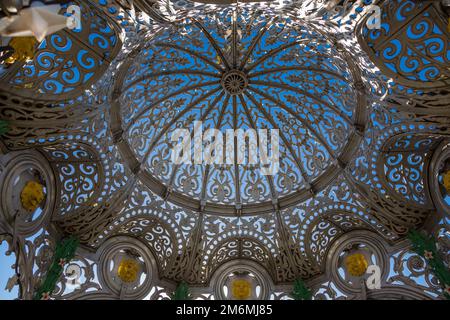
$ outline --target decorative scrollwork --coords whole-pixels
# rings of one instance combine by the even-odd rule
[[[382,26],[380,30],[370,30],[364,25],[362,32],[361,41],[371,57],[384,74],[390,77],[399,84],[418,89],[426,88],[431,89],[450,86],[450,73],[446,66],[450,63],[449,56],[447,22],[441,10],[438,2],[404,1],[396,0],[386,2],[382,9],[384,13]]]
[[[42,151],[50,162],[61,182],[60,197],[57,204],[58,208],[58,214],[62,216],[70,212],[78,211],[80,207],[96,206],[101,199],[101,184],[104,180],[103,173],[103,168],[94,149],[80,143],[66,143],[63,145],[55,145],[42,147]]]
[[[12,89],[19,92],[21,96],[49,100],[67,99],[78,95],[100,77],[117,54],[121,45],[118,29],[114,24],[100,15],[98,9],[91,4],[78,1],[73,2],[81,8],[81,30],[63,30],[49,36],[37,47],[35,57],[32,61],[25,63],[18,62],[7,69],[0,70],[2,89],[8,91]],[[63,5],[61,14],[67,9],[67,5]]]
[[[131,237],[118,236],[108,239],[99,250],[99,260],[98,271],[99,280],[103,288],[117,297],[128,299],[136,299],[143,298],[151,292],[153,278],[157,276],[156,263],[152,255],[148,250],[144,243]],[[130,285],[123,283],[116,274],[120,257],[124,254],[132,255],[141,262],[143,278],[140,277],[137,282]]]
[[[0,138],[0,230],[18,259],[15,281],[22,286],[21,298],[30,299],[54,251],[54,241],[69,234],[77,237],[82,245],[52,294],[55,299],[168,299],[177,282],[187,282],[195,299],[234,298],[289,299],[293,281],[303,279],[316,299],[370,299],[383,297],[421,299],[437,298],[440,291],[426,261],[412,254],[403,236],[412,228],[428,228],[437,237],[444,260],[448,264],[449,203],[443,179],[449,167],[448,84],[448,48],[437,5],[415,1],[291,1],[280,11],[273,2],[240,3],[232,6],[176,1],[174,14],[169,14],[161,1],[92,0],[87,3],[74,1],[82,6],[84,30],[62,31],[46,39],[37,50],[35,60],[1,69],[0,118],[9,122],[10,130]],[[194,120],[203,120],[203,129],[280,129],[280,171],[274,176],[263,175],[259,165],[232,165],[174,164],[170,158],[173,145],[170,137],[176,128],[193,129]],[[34,213],[22,216],[18,195],[24,183],[32,179],[43,186],[44,200]],[[381,289],[377,291],[364,287],[366,263],[381,267]],[[365,25],[371,4],[383,5],[382,30],[369,31]],[[361,267],[349,272],[345,259],[357,253]],[[82,274],[74,287],[73,271]],[[123,274],[128,260],[130,275]]]
[[[382,146],[382,157],[379,158],[378,169],[384,173],[385,182],[389,187],[393,193],[412,202],[416,202],[418,206],[430,207],[429,198],[426,192],[426,169],[433,150],[442,138],[437,135],[404,134],[392,137]]]
[[[283,26],[261,11],[242,7],[242,14],[234,16],[232,9],[226,8],[216,13],[208,11],[204,19],[189,17],[158,32],[148,45],[142,48],[135,62],[124,64],[119,72],[121,76],[115,84],[117,99],[112,108],[112,127],[117,135],[116,144],[131,170],[142,171],[143,180],[155,193],[176,204],[193,210],[200,208],[206,213],[236,212],[234,204],[242,206],[242,211],[251,214],[272,211],[269,198],[296,195],[297,202],[314,188],[323,177],[339,171],[335,165],[340,157],[349,157],[359,143],[353,119],[364,119],[364,96],[357,94],[357,84],[362,82],[358,69],[344,50],[337,51],[331,44],[334,40],[307,23],[301,26],[285,21]],[[181,128],[193,129],[194,120],[203,121],[204,128],[237,129],[279,129],[281,133],[280,148],[280,172],[273,177],[263,176],[258,166],[239,164],[234,160],[234,165],[176,165],[169,160],[173,144],[169,139],[174,130]],[[263,203],[257,210],[254,204]],[[313,42],[306,40],[313,37],[317,39]],[[234,28],[236,33],[227,33]]]
[[[52,215],[57,196],[55,188],[56,184],[56,178],[46,159],[38,152],[34,150],[26,152],[12,153],[1,159],[2,165],[4,168],[0,175],[1,184],[0,189],[1,193],[0,202],[3,221],[9,225],[9,230],[12,234],[14,229],[16,233],[24,236],[29,236],[34,234],[48,223]],[[44,198],[37,208],[31,212],[25,209],[21,202],[21,192],[25,185],[31,181],[39,182],[43,187]]]

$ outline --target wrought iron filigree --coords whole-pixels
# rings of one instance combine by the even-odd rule
[[[125,66],[123,71],[130,72],[123,80],[118,104],[113,107],[114,119],[120,119],[122,123],[113,122],[111,126],[123,130],[116,133],[122,136],[117,141],[123,157],[129,159],[129,167],[141,172],[142,179],[154,192],[179,205],[206,212],[231,213],[237,211],[249,214],[273,210],[272,202],[276,200],[281,208],[286,206],[283,201],[286,196],[296,195],[290,204],[305,198],[308,194],[317,192],[324,177],[337,172],[356,147],[355,137],[365,110],[363,97],[355,92],[361,81],[357,68],[344,52],[338,52],[332,47],[333,39],[325,37],[307,24],[295,25],[286,20],[267,17],[259,11],[251,12],[242,8],[238,15],[231,10],[225,9],[203,20],[189,18],[158,33],[133,64]],[[236,162],[232,165],[175,165],[170,161],[171,147],[170,136],[175,128],[192,128],[194,120],[203,121],[204,128],[233,129],[279,129],[281,133],[281,146],[280,173],[272,177],[262,175],[259,166],[241,165]],[[253,205],[260,202],[265,205]]]

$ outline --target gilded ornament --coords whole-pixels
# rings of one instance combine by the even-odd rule
[[[28,211],[32,212],[36,210],[41,204],[45,197],[44,186],[38,182],[34,181],[28,181],[25,185],[21,192],[20,196],[22,207]]]
[[[14,53],[8,58],[4,61],[8,64],[12,64],[17,61],[26,62],[34,59],[35,55],[35,49],[37,42],[34,37],[16,37],[11,40],[9,44],[14,50]]]
[[[450,195],[450,170],[444,172],[443,177],[443,185],[448,195],[449,193]]]
[[[347,271],[351,276],[358,277],[362,276],[366,271],[368,267],[368,263],[364,255],[360,253],[356,253],[350,255],[345,258],[345,266],[347,270]]]
[[[119,277],[123,282],[128,283],[132,283],[136,281],[138,276],[139,269],[139,265],[138,264],[135,260],[131,259],[123,259],[120,263],[119,265],[118,272],[117,272]]]
[[[231,282],[233,283],[231,284],[232,288],[231,292],[234,299],[241,300],[245,300],[250,298],[252,290],[252,286],[250,282],[244,279],[237,279]]]

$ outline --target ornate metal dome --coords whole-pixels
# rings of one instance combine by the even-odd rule
[[[358,69],[345,52],[333,46],[333,40],[326,37],[316,27],[298,19],[274,17],[254,13],[244,8],[237,11],[230,9],[208,14],[200,18],[187,18],[155,34],[142,50],[138,59],[126,68],[122,83],[116,85],[120,90],[120,110],[112,110],[116,115],[111,126],[123,130],[119,149],[131,168],[136,168],[141,180],[155,192],[168,200],[191,209],[224,214],[233,214],[237,211],[247,215],[272,211],[275,205],[281,208],[297,203],[320,191],[341,171],[358,147],[359,135],[365,124],[366,100],[360,93],[362,84]],[[202,121],[203,130],[217,128],[225,134],[226,129],[278,129],[280,133],[280,171],[273,176],[262,174],[258,165],[238,164],[236,155],[232,163],[223,165],[175,164],[171,161],[172,142],[170,138],[174,130],[187,127],[193,135],[195,121]]]
[[[0,264],[14,267],[0,274],[0,287],[11,291],[0,291],[0,298],[43,299],[437,299],[450,298],[448,268],[450,247],[450,81],[449,10],[448,1],[379,0],[252,2],[236,3],[226,0],[179,1],[121,0],[58,1],[14,0],[0,7]],[[278,169],[274,174],[266,174],[264,161],[250,162],[250,150],[276,145],[274,136],[251,143],[251,129],[259,139],[267,129],[279,133]],[[176,163],[171,155],[196,154],[227,138],[226,131],[233,130],[232,148],[225,147],[221,162]],[[215,128],[221,134],[212,139],[198,139],[196,132],[203,133]],[[175,153],[179,140],[193,143]],[[38,18],[50,19],[45,27]]]

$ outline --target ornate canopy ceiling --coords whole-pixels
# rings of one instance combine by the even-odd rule
[[[331,176],[336,176],[341,169],[340,165],[348,161],[358,146],[358,128],[364,127],[366,109],[365,98],[357,90],[362,81],[357,67],[346,54],[333,47],[332,40],[318,30],[318,26],[298,19],[274,17],[243,8],[238,10],[228,9],[195,18],[183,19],[155,34],[140,52],[139,56],[127,69],[121,87],[119,102],[111,112],[118,114],[111,126],[121,128],[124,142],[120,144],[119,149],[131,168],[139,165],[141,180],[158,194],[189,209],[233,215],[237,210],[246,214],[262,213],[273,210],[274,200],[282,208],[309,197],[327,186]],[[262,174],[258,165],[238,164],[236,155],[232,163],[223,165],[176,164],[171,161],[172,135],[175,129],[186,128],[194,135],[194,121],[202,121],[203,130],[215,128],[224,132],[228,129],[278,129],[280,133],[280,171],[274,176]]]
[[[51,296],[58,299],[167,298],[180,282],[188,283],[196,299],[232,298],[287,299],[295,280],[306,281],[315,299],[337,299],[380,298],[383,294],[360,287],[363,272],[347,267],[348,256],[364,265],[379,265],[383,292],[387,297],[438,298],[445,289],[432,274],[424,258],[413,252],[405,236],[416,228],[435,235],[448,264],[450,195],[450,104],[448,64],[450,57],[447,7],[440,3],[413,1],[299,1],[248,3],[173,1],[169,7],[164,1],[75,0],[63,3],[60,13],[67,15],[70,4],[81,9],[81,28],[55,32],[33,47],[32,58],[6,63],[10,41],[0,55],[0,118],[7,121],[8,129],[0,138],[0,241],[6,240],[18,258],[18,274],[35,276],[19,278],[22,298],[32,298],[51,263],[51,257],[60,239],[74,237],[80,244],[69,267],[82,273],[80,286],[74,289],[65,269]],[[193,139],[197,121],[202,121],[202,130],[216,128],[225,134],[226,129],[279,129],[279,171],[274,175],[264,175],[260,164],[240,164],[234,156],[228,164],[175,164],[170,157],[175,143],[171,139],[175,129],[187,129]],[[368,22],[374,4],[381,10],[381,26],[373,30]]]

